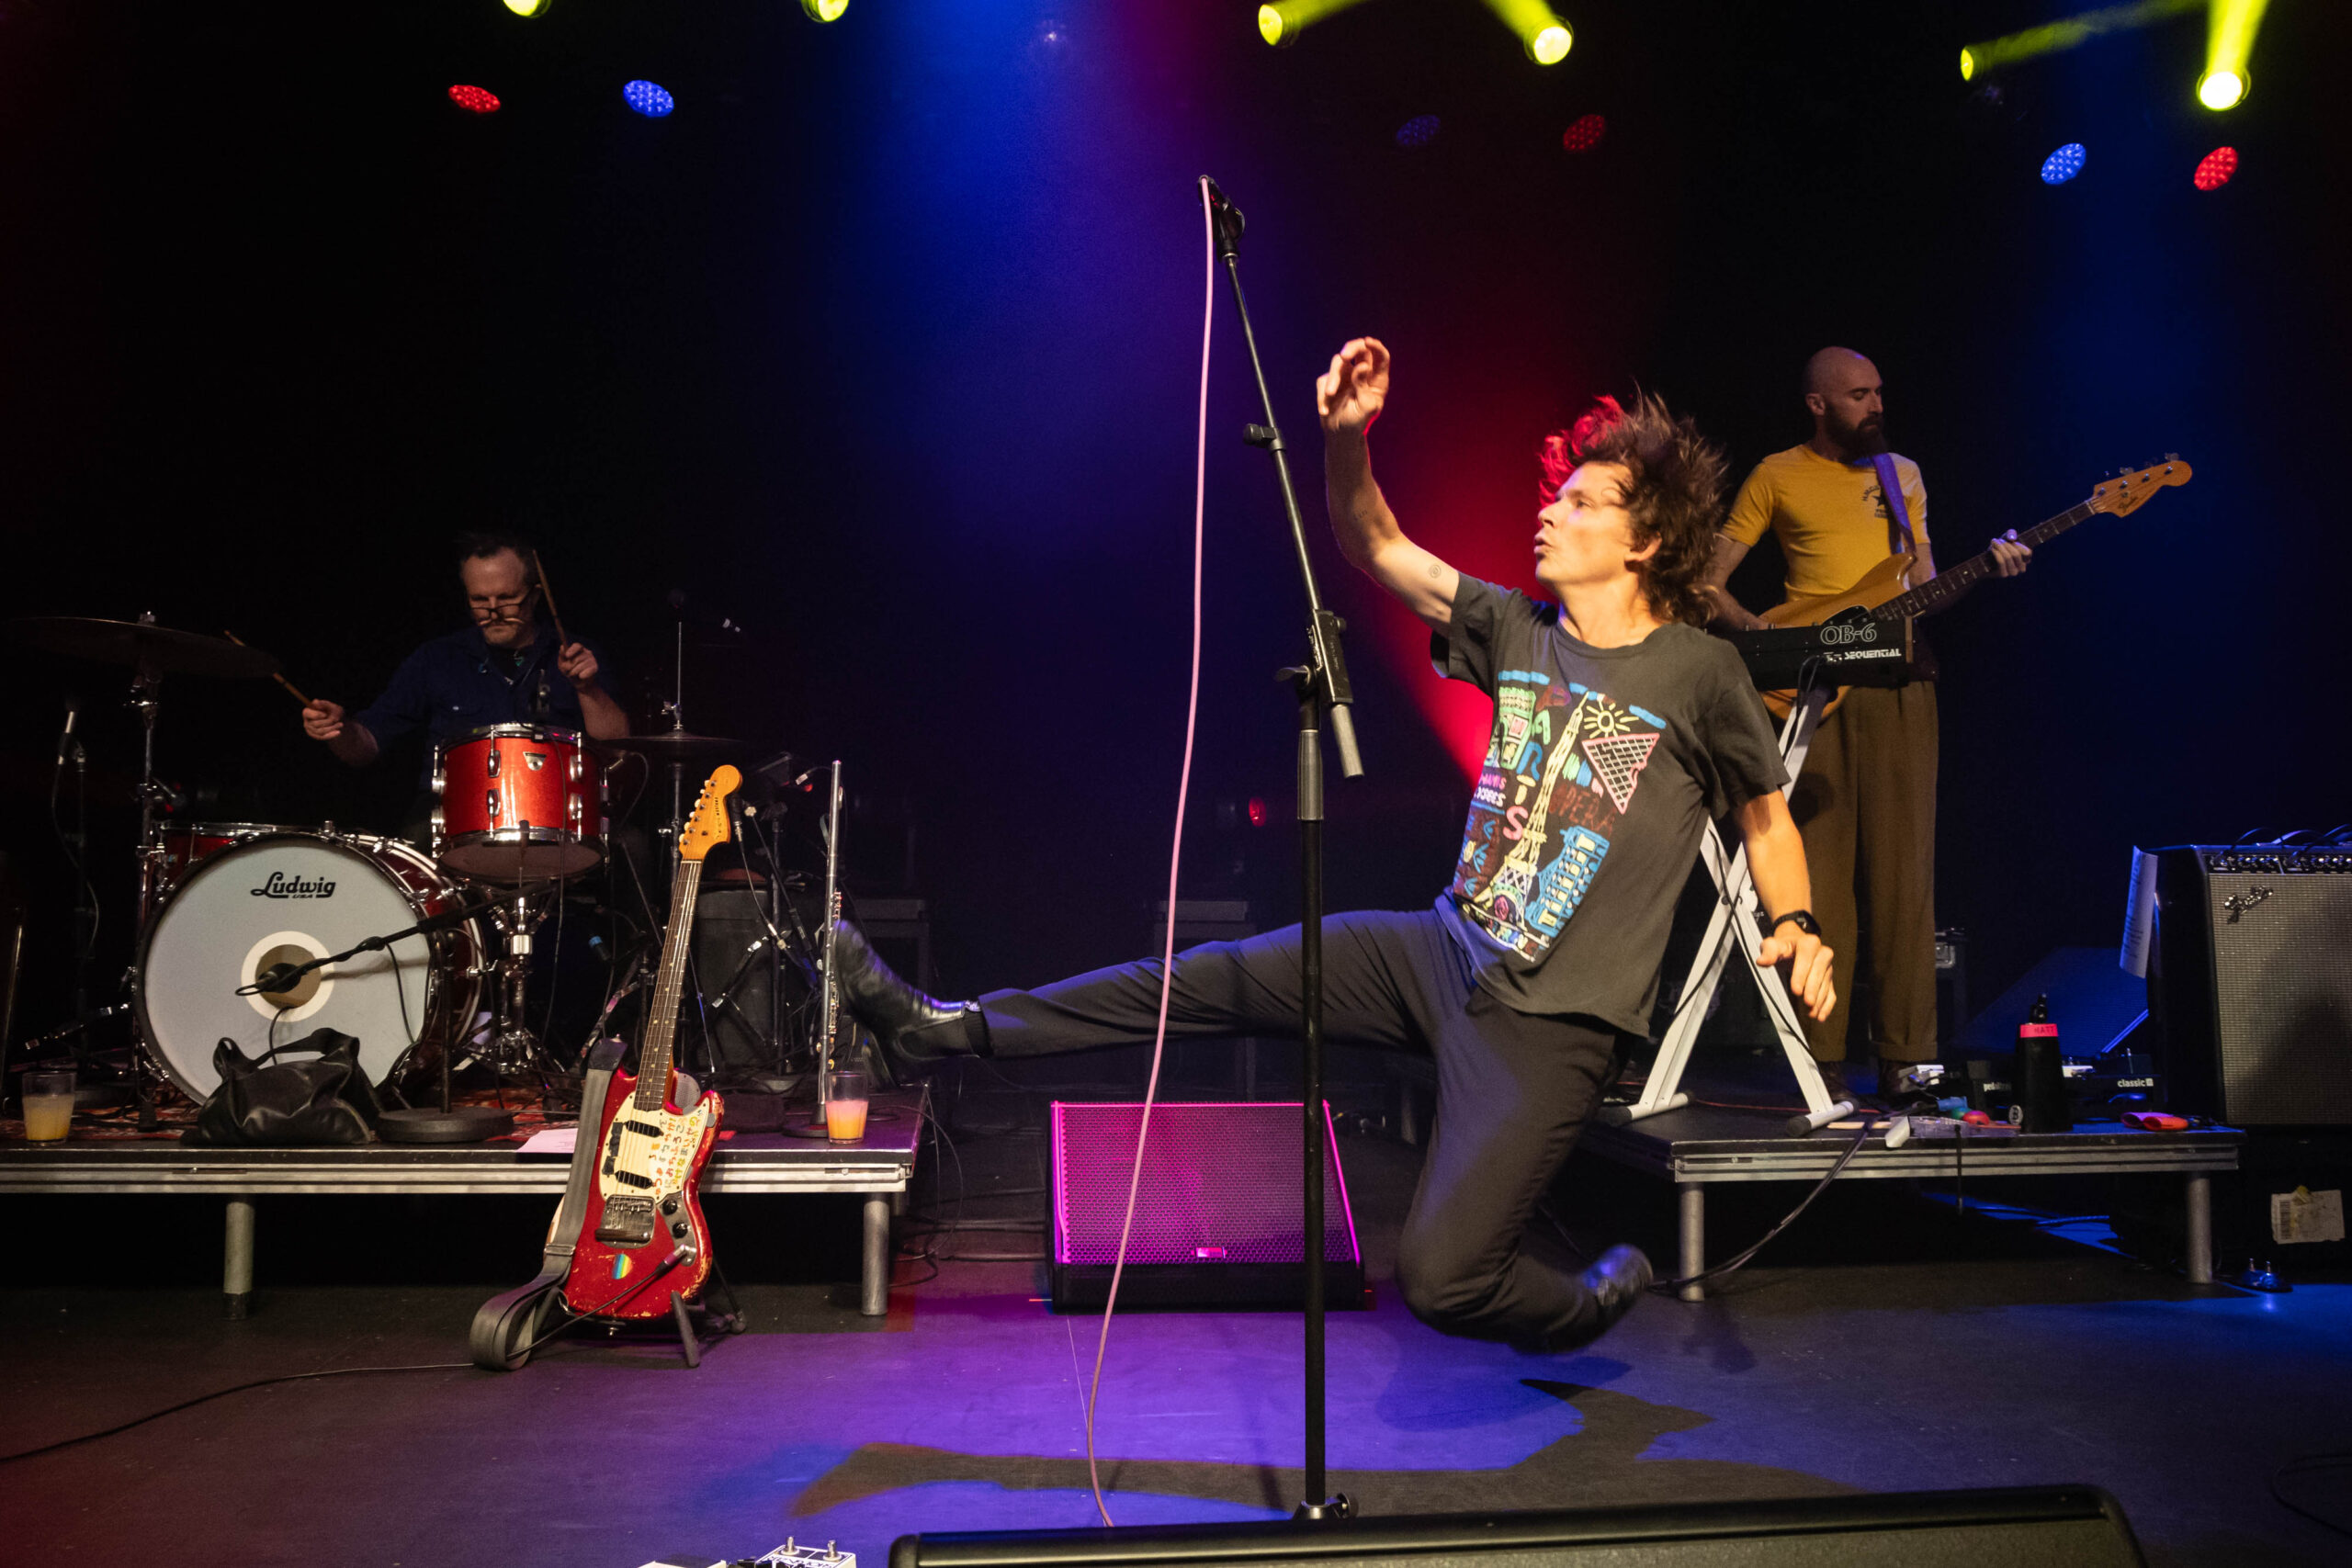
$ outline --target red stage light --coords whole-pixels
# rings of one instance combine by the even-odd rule
[[[1262,828],[1268,821],[1270,814],[1266,801],[1261,797],[1250,797],[1247,806],[1248,819],[1252,827]]]
[[[2236,171],[2239,157],[2233,148],[2223,145],[2208,153],[2198,164],[2193,175],[2193,184],[2198,190],[2210,191],[2217,189],[2229,182]]]
[[[459,107],[475,114],[488,114],[500,109],[501,101],[495,95],[481,87],[465,85],[449,86],[447,93],[449,99]]]
[[[1595,113],[1582,116],[1568,127],[1562,139],[1563,147],[1571,153],[1586,152],[1599,144],[1606,133],[1607,126],[1604,116]]]

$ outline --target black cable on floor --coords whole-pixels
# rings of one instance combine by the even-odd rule
[[[2280,1483],[2290,1476],[2318,1472],[2328,1470],[2352,1467],[2352,1451],[2309,1455],[2289,1461],[2274,1472],[2269,1481],[2269,1489],[2274,1499],[2281,1506],[2312,1522],[2336,1533],[2352,1536],[2352,1527],[2306,1508],[2289,1499],[2281,1490]]]
[[[1729,1274],[1746,1264],[1800,1217],[1841,1173],[1863,1147],[1872,1131],[1871,1112],[1863,1111],[1862,1126],[1849,1147],[1802,1201],[1755,1243],[1730,1259],[1689,1277],[1654,1281],[1650,1289],[1658,1292],[1675,1292],[1683,1287]]]
[[[275,1384],[349,1375],[449,1370],[469,1371],[474,1366],[470,1361],[393,1366],[344,1368],[265,1378],[209,1393],[136,1417],[106,1429],[60,1440],[0,1457],[0,1464],[9,1463],[113,1436],[164,1416],[232,1394]]]

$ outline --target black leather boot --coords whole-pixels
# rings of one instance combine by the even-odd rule
[[[1580,1275],[1580,1281],[1591,1294],[1598,1309],[1594,1321],[1578,1334],[1562,1337],[1551,1346],[1554,1350],[1569,1350],[1592,1342],[1621,1320],[1646,1292],[1653,1280],[1653,1269],[1645,1255],[1633,1246],[1620,1245],[1609,1248]]]
[[[844,920],[834,925],[839,997],[849,1012],[873,1032],[899,1079],[922,1077],[942,1062],[957,1056],[990,1055],[985,1020],[976,1003],[941,1002],[919,991],[890,969],[854,926]]]

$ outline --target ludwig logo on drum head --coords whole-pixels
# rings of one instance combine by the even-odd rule
[[[250,889],[251,896],[276,898],[329,898],[334,894],[336,884],[333,879],[306,879],[298,875],[289,879],[281,873],[272,871],[264,885]]]

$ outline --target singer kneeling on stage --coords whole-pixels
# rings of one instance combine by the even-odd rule
[[[1734,649],[1701,630],[1710,613],[1702,585],[1724,505],[1724,457],[1652,398],[1627,411],[1606,400],[1546,445],[1533,572],[1553,604],[1464,575],[1406,536],[1372,476],[1366,436],[1389,391],[1390,355],[1376,339],[1350,342],[1317,382],[1330,517],[1344,555],[1430,626],[1438,672],[1476,683],[1495,701],[1491,739],[1450,887],[1429,910],[1335,914],[1325,920],[1325,1034],[1331,1042],[1430,1054],[1439,1080],[1436,1127],[1400,1241],[1397,1284],[1412,1312],[1442,1331],[1557,1350],[1589,1343],[1625,1314],[1652,1280],[1647,1258],[1621,1245],[1576,1275],[1529,1256],[1522,1236],[1536,1203],[1647,1029],[1674,908],[1709,819],[1736,824],[1770,928],[1762,954],[1816,1020],[1832,1010],[1831,958],[1811,918],[1804,849],[1779,790],[1786,778],[1766,714]],[[956,1054],[1019,1057],[1150,1041],[1157,1024],[1161,964],[1151,959],[964,1004],[941,1004],[906,986],[846,925],[841,929],[843,998],[900,1067],[919,1072]],[[1170,1035],[1295,1033],[1301,1001],[1296,926],[1241,941],[1199,945],[1174,959]]]

